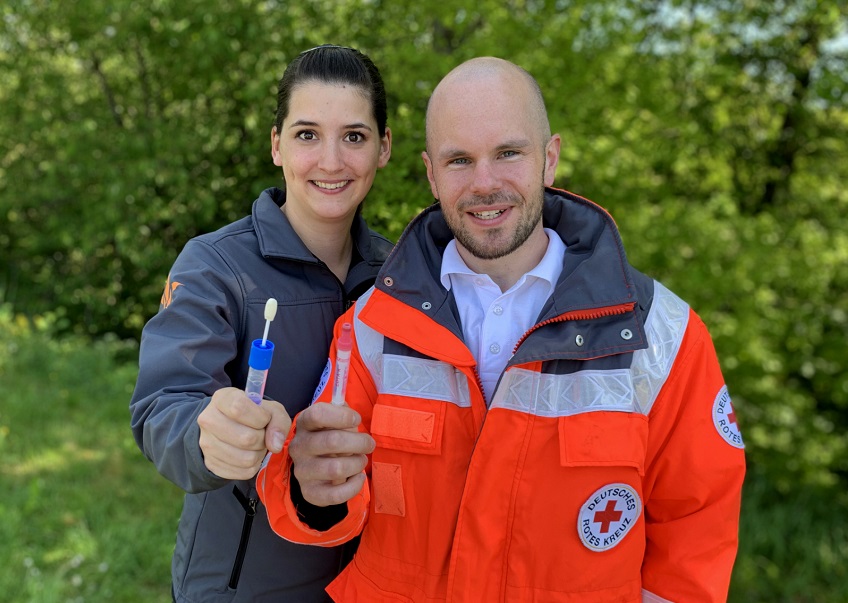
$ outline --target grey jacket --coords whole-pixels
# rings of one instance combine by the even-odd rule
[[[217,389],[229,386],[244,388],[251,340],[262,337],[265,325],[264,308],[269,296],[278,300],[278,311],[267,338],[275,344],[273,362],[268,374],[265,396],[283,403],[291,416],[308,406],[326,365],[334,321],[370,286],[393,244],[369,229],[359,215],[353,223],[354,261],[344,284],[304,246],[279,208],[286,200],[283,190],[265,190],[253,204],[252,215],[188,242],[172,267],[159,311],[143,328],[137,384],[130,405],[132,428],[137,444],[162,475],[186,491],[171,567],[175,601],[197,603],[236,602],[312,602],[329,600],[323,590],[347,560],[343,547],[325,548],[296,545],[279,538],[270,529],[264,507],[258,501],[254,482],[237,482],[220,478],[206,469],[199,445],[199,429],[196,420]]]

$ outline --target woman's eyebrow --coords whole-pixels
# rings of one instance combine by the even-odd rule
[[[303,127],[320,127],[319,123],[303,119],[293,121],[288,128]],[[361,122],[355,122],[343,126],[344,129],[365,129],[370,131],[373,129],[368,124]]]

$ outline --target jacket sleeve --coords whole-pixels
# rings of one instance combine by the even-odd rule
[[[298,508],[293,501],[292,493],[293,487],[292,461],[288,453],[290,443],[296,433],[299,414],[294,420],[284,447],[280,453],[270,455],[257,477],[257,492],[266,508],[270,526],[276,534],[291,542],[329,547],[344,543],[361,534],[368,518],[370,503],[370,460],[365,470],[366,479],[360,492],[346,503],[348,512],[339,522],[323,531],[312,528],[303,508]],[[351,355],[346,397],[347,404],[362,416],[360,431],[369,431],[372,401],[375,390],[370,376],[360,359],[354,331],[354,343]],[[343,323],[352,320],[352,308],[337,321],[327,369],[320,383],[313,403],[331,403],[335,375],[336,343]]]
[[[674,364],[649,416],[650,430],[644,492],[647,546],[642,570],[645,601],[711,603],[726,601],[732,569],[738,545],[738,527],[745,462],[741,437],[730,434],[716,410],[724,417],[731,412],[730,402],[713,345],[706,328],[696,314],[690,310],[688,326]]]
[[[161,474],[187,492],[209,491],[223,486],[229,481],[215,475],[206,468],[199,445],[198,416],[207,405],[216,389],[233,385],[226,371],[226,366],[236,358],[238,351],[238,337],[233,325],[237,324],[244,305],[237,280],[230,268],[213,249],[201,242],[190,241],[175,262],[170,273],[159,311],[143,328],[140,350],[138,379],[130,405],[132,431],[138,446]]]

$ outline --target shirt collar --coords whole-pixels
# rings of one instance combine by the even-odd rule
[[[548,294],[552,293],[561,273],[566,247],[560,236],[553,229],[545,228],[544,230],[548,236],[548,244],[545,254],[539,263],[522,277],[514,286],[518,286],[531,276],[546,281],[549,288]],[[440,281],[447,290],[451,289],[450,275],[478,275],[469,268],[458,252],[455,238],[446,245],[441,264]]]

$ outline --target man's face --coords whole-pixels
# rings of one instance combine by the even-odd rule
[[[433,194],[441,203],[443,213],[468,263],[467,253],[481,260],[497,259],[517,251],[532,237],[544,237],[541,221],[544,186],[552,184],[559,151],[559,136],[545,140],[537,117],[530,108],[526,82],[504,77],[474,82],[452,82],[434,98],[428,122],[428,153],[423,154]]]

